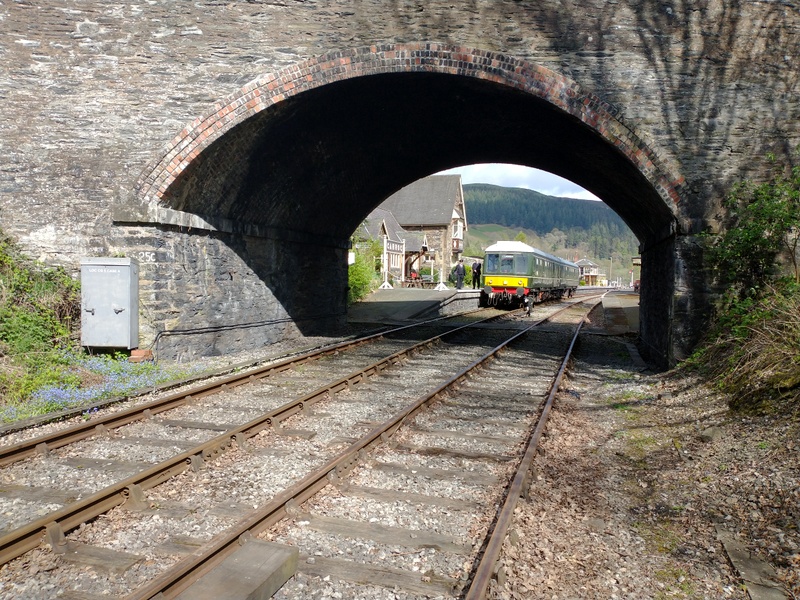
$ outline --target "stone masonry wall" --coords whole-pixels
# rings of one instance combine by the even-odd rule
[[[800,140],[797,57],[800,53],[800,4],[794,0],[680,3],[654,0],[574,1],[471,0],[464,2],[385,0],[298,0],[233,2],[156,0],[139,4],[86,0],[0,0],[0,221],[36,258],[77,268],[80,257],[124,254],[141,259],[144,339],[154,339],[157,332],[213,324],[223,316],[232,323],[279,321],[294,314],[301,285],[342,276],[342,248],[297,252],[296,265],[280,265],[281,248],[240,235],[190,231],[166,227],[122,227],[112,224],[111,207],[118,198],[129,193],[142,171],[184,127],[213,104],[255,78],[332,51],[384,43],[438,42],[508,54],[563,74],[614,105],[652,147],[677,166],[687,185],[676,209],[695,232],[718,228],[720,198],[736,179],[766,174],[761,157],[770,150],[786,160]],[[343,288],[319,285],[320,314],[341,315]],[[702,261],[687,249],[687,270],[679,276],[703,287]],[[231,345],[258,344],[257,336],[225,343],[211,352],[227,351]],[[264,329],[260,342],[285,334],[284,325]],[[296,279],[269,281],[295,271]]]

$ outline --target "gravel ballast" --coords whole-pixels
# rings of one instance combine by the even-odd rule
[[[631,338],[605,336],[601,317],[596,316],[582,335],[575,356],[554,407],[529,490],[517,505],[514,523],[503,548],[502,569],[488,596],[497,599],[728,599],[800,598],[800,430],[791,419],[731,413],[727,398],[693,377],[679,371],[655,374],[631,353]],[[279,594],[281,598],[363,598],[409,599],[415,596],[389,589],[357,588],[363,596],[342,594],[342,590],[355,589],[327,579],[303,576],[291,580]],[[32,582],[38,573],[52,569],[53,554],[43,546],[17,564]],[[12,584],[16,577],[0,568],[0,598],[13,597],[26,585]],[[410,527],[426,515],[399,511],[382,517]],[[203,527],[189,533],[202,540],[226,516],[209,513]],[[151,500],[168,506],[181,483],[154,491]],[[758,566],[759,572],[742,569],[741,557],[734,555],[738,545]],[[59,598],[59,586],[56,582],[28,597]],[[364,551],[363,543],[353,539],[351,547],[337,547],[338,552],[353,557]],[[345,517],[351,509],[347,500],[331,499],[331,507]],[[159,556],[149,556],[138,567],[143,578]],[[82,542],[90,543],[95,526],[81,529]],[[166,533],[165,523],[154,521],[147,526]],[[139,550],[120,537],[120,550]],[[469,571],[470,564],[453,564],[452,570]],[[399,463],[403,457],[389,453],[385,460]],[[261,485],[270,478],[263,472],[257,479]],[[250,498],[235,498],[238,503],[250,503]]]
[[[554,407],[529,495],[518,504],[514,527],[505,544],[502,574],[490,597],[501,599],[531,599],[728,598],[800,598],[800,462],[798,454],[798,425],[775,417],[745,417],[728,411],[727,399],[689,375],[643,371],[632,362],[622,339],[584,335],[569,377]],[[733,552],[736,542],[743,547],[761,573],[745,571]]]

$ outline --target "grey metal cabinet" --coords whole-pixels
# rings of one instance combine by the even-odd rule
[[[81,295],[82,299],[81,342],[83,346],[102,348],[119,348],[132,349],[138,347],[139,269],[138,260],[131,258],[82,258],[81,263]]]

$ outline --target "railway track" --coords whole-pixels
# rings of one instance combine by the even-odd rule
[[[313,361],[300,358],[288,366],[281,363],[215,383],[216,393],[206,386],[163,400],[164,404],[136,407],[138,418],[123,409],[90,427],[69,428],[46,441],[36,438],[17,444],[20,452],[16,457],[5,448],[4,492],[8,497],[8,479],[17,480],[18,498],[26,487],[35,495],[54,491],[58,486],[39,488],[25,484],[25,474],[36,464],[41,464],[55,482],[89,472],[97,490],[85,497],[72,499],[50,496],[50,505],[64,503],[61,507],[20,526],[0,539],[0,592],[6,587],[6,578],[17,566],[26,564],[26,553],[49,554],[56,576],[43,577],[42,588],[48,596],[47,579],[71,580],[79,583],[73,591],[61,590],[62,594],[108,594],[133,598],[174,597],[239,545],[238,541],[280,521],[330,480],[330,472],[343,472],[354,456],[375,442],[373,438],[355,451],[353,446],[372,436],[379,440],[407,418],[408,394],[434,397],[455,384],[450,374],[458,370],[457,381],[499,347],[502,330],[464,326],[413,344],[395,339],[382,349],[374,339],[370,345],[358,343],[349,352],[342,348],[328,349]],[[159,539],[141,543],[141,549],[125,543],[131,528],[149,528],[166,518],[181,525],[160,528]],[[294,467],[295,477],[270,479],[275,463],[287,458]],[[125,573],[86,580],[80,574],[98,565]],[[185,487],[199,482],[207,498],[198,503],[182,496]],[[253,525],[253,510],[280,502],[280,507]],[[389,423],[399,411],[403,415],[396,425],[378,431],[377,423]],[[287,390],[303,390],[289,402],[280,402]],[[203,420],[192,419],[199,405],[203,406]],[[278,404],[263,413],[266,399]],[[424,352],[438,343],[436,353]],[[158,416],[169,409],[169,419]],[[235,501],[222,497],[233,492]],[[305,486],[303,494],[291,491]],[[150,461],[142,460],[143,448]],[[201,558],[199,566],[188,564]],[[235,535],[231,544],[222,542]],[[179,438],[177,431],[190,434]],[[433,394],[424,389],[435,386]]]

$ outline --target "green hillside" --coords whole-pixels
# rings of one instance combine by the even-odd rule
[[[521,239],[532,246],[570,260],[587,258],[601,266],[601,271],[607,273],[611,268],[611,278],[629,282],[632,258],[638,255],[638,240],[624,222],[602,202],[547,196],[531,190],[516,188],[506,188],[485,184],[468,184],[463,186],[467,215],[468,229],[465,235],[465,256],[471,257],[482,256],[486,247],[499,240]],[[638,268],[633,278],[639,278]]]
[[[525,236],[525,243],[544,250],[544,241],[533,230],[522,228],[512,228],[494,224],[470,224],[468,230],[465,235],[465,254],[471,257],[476,256],[481,256],[486,247],[500,240],[514,240],[522,232]],[[562,252],[552,252],[552,250],[546,250],[549,252],[554,253],[567,258]]]
[[[574,228],[589,229],[594,225],[603,224],[612,229],[627,229],[622,219],[602,202],[548,196],[535,191],[521,188],[508,188],[486,184],[468,184],[463,187],[469,223],[486,224],[492,223],[510,227],[528,228],[542,235],[556,229],[564,231]]]

